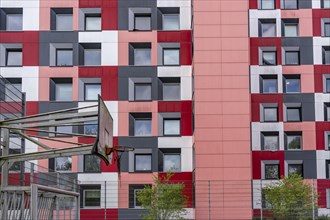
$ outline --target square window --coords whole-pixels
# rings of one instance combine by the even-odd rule
[[[5,86],[5,101],[14,102],[20,102],[22,101],[22,97],[21,97],[20,93],[22,90],[22,84],[20,83],[6,83]]]
[[[134,130],[134,136],[151,136],[152,134],[152,123],[151,119],[142,119],[138,118],[140,119],[135,119]]]
[[[144,48],[146,49],[140,48],[135,48],[134,51],[134,65],[143,66],[147,66],[151,65],[151,49],[149,48]]]
[[[326,172],[326,178],[329,179],[330,177],[330,160],[326,160],[326,170],[325,168]],[[330,201],[329,199],[328,201]]]
[[[100,207],[101,201],[100,194],[101,194],[99,189],[88,189],[84,190],[84,207]]]
[[[287,133],[286,136],[287,140],[286,141],[286,146],[287,144],[286,149],[289,150],[301,150],[302,148],[301,141],[302,143],[302,135],[300,134],[291,133]]]
[[[330,133],[327,133],[326,135],[327,139],[326,146],[326,150],[330,150]]]
[[[85,101],[93,101],[98,100],[98,95],[102,94],[101,93],[101,84],[97,83],[86,83],[84,84],[85,90]]]
[[[180,100],[181,96],[181,92],[180,83],[163,83],[163,100]]]
[[[72,158],[70,157],[59,157],[55,158],[55,171],[58,172],[68,172],[72,171]]]
[[[301,107],[287,107],[286,109],[287,117],[287,121],[290,122],[294,122],[301,121]]]
[[[271,78],[261,77],[262,83],[262,93],[277,93],[277,79],[275,78]]]
[[[328,104],[325,104],[325,114],[326,118],[325,116],[325,121],[330,121],[330,103],[326,103]]]
[[[135,154],[135,171],[138,172],[151,172],[151,167],[152,155],[150,154]]]
[[[84,155],[84,172],[100,172],[100,168],[101,160],[98,156],[94,155]]]
[[[330,47],[323,47],[323,64],[328,65],[330,65]]]
[[[56,14],[56,30],[59,31],[72,31],[73,29],[73,21],[72,14]]]
[[[6,66],[22,66],[22,49],[6,49],[7,58],[6,61]]]
[[[298,24],[294,23],[285,23],[284,26],[284,36],[287,37],[297,37],[298,35]]]
[[[303,178],[303,164],[288,164],[288,175],[297,174],[302,176]]]
[[[90,31],[102,30],[101,29],[101,15],[99,14],[87,14],[85,18],[85,30]]]
[[[178,30],[180,29],[180,25],[179,14],[163,14],[163,30]]]
[[[56,66],[72,66],[73,64],[73,50],[71,49],[56,49]]]
[[[22,14],[7,14],[6,17],[6,30],[9,31],[21,31],[23,27],[23,18]]]
[[[163,121],[164,125],[164,129],[163,127],[164,132],[164,136],[176,136],[181,134],[180,123],[180,119],[164,119]]]
[[[151,30],[151,14],[135,14],[134,17],[134,30],[140,30],[142,31]]]
[[[264,107],[264,122],[277,122],[278,120],[278,108],[276,107]]]
[[[277,61],[276,56],[276,52],[274,51],[263,51],[262,54],[262,65],[276,65]]]
[[[56,83],[55,86],[55,100],[58,101],[71,101],[72,99],[72,83]]]
[[[84,49],[84,65],[87,66],[97,66],[101,65],[101,49]]]
[[[180,49],[176,48],[164,48],[163,51],[163,65],[180,65]]]
[[[179,154],[164,154],[164,172],[180,172],[181,170],[181,155]]]
[[[262,9],[275,9],[275,1],[273,0],[260,0],[260,4],[261,4],[259,8]]]
[[[322,0],[322,8],[330,8],[330,0]]]
[[[259,37],[276,37],[276,21],[274,20],[260,20],[260,21],[261,36]]]
[[[271,134],[263,133],[263,150],[270,151],[277,151],[279,148],[279,142],[278,138],[279,140],[278,134]]]
[[[134,86],[134,90],[135,88],[134,94],[135,98],[133,98],[137,101],[150,101],[151,99],[152,87],[150,83],[135,83]]]
[[[330,22],[325,22],[324,25],[324,36],[326,37],[330,37]]]
[[[299,51],[285,51],[285,65],[299,65],[300,61],[299,59],[300,53]]]
[[[325,82],[326,90],[325,89],[326,93],[330,93],[330,78],[326,78]]]
[[[265,179],[268,180],[279,179],[280,174],[279,169],[279,164],[265,164]]]
[[[298,1],[296,0],[284,0],[284,9],[298,9]]]
[[[301,86],[300,85],[300,76],[296,76],[292,75],[294,76],[285,76],[284,79],[284,92],[287,93],[300,93]]]

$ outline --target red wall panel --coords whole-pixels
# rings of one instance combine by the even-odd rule
[[[321,18],[330,18],[330,13],[329,9],[314,9],[312,10],[313,22],[313,36],[321,36]]]
[[[316,149],[319,150],[325,150],[325,131],[330,131],[330,122],[316,122]]]
[[[323,93],[323,75],[325,74],[329,74],[330,72],[330,66],[328,65],[314,65],[314,84],[315,92],[318,93]]]
[[[281,50],[281,45],[282,43],[281,38],[250,38],[250,64],[253,65],[259,65],[259,47],[276,47],[277,53],[277,65],[281,65],[282,61]]]
[[[284,176],[284,151],[278,151],[274,152],[268,151],[253,151],[252,154],[252,161],[253,175],[253,179],[261,179],[261,161],[266,160],[279,160],[280,166],[280,176]]]
[[[80,212],[80,219],[83,220],[92,220],[90,219],[97,220],[101,220],[105,219],[105,210],[100,208],[101,209],[81,209]],[[118,209],[106,209],[106,219],[118,219]]]
[[[263,103],[277,103],[278,105],[278,119],[279,121],[283,121],[283,98],[282,94],[252,94],[251,97],[251,118],[252,122],[260,122],[260,104]]]

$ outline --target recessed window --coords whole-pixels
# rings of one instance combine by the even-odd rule
[[[265,132],[263,133],[262,134],[262,149],[268,151],[277,151],[279,148],[279,138],[278,133],[269,132]]]
[[[179,65],[180,63],[180,49],[176,48],[164,48],[163,51],[163,65]]]
[[[55,158],[55,171],[60,172],[68,172],[72,171],[72,158],[70,157],[57,157],[59,158]]]
[[[298,23],[286,22],[284,20],[284,36],[287,37],[297,37],[299,32]]]
[[[287,121],[290,122],[297,122],[301,121],[301,107],[287,107],[286,110]]]
[[[101,194],[100,189],[85,189],[84,191],[83,189],[84,195],[84,207],[100,207],[101,201]]]
[[[181,170],[181,155],[179,154],[164,154],[164,172],[180,172]]]
[[[101,93],[101,84],[97,83],[86,83],[84,84],[85,90],[85,101],[93,101],[98,100],[98,95],[102,94]]]
[[[260,19],[259,22],[260,33],[259,36],[262,37],[276,37],[276,20],[272,19]]]
[[[285,65],[299,65],[300,63],[300,58],[299,60],[300,54],[300,52],[298,51],[285,51]]]
[[[330,93],[330,78],[326,78],[325,80],[325,84],[326,90],[325,88],[326,93]]]
[[[72,66],[73,64],[73,53],[72,49],[56,49],[56,66]]]
[[[151,172],[151,165],[152,155],[150,154],[135,154],[135,171],[138,172]]]
[[[5,86],[5,101],[10,102],[21,102],[22,100],[21,93],[22,89],[22,85],[21,82],[12,82],[14,83],[6,83]],[[21,81],[20,78],[19,80]],[[14,80],[16,81],[16,79]]]
[[[322,2],[321,7],[324,8],[330,8],[330,0],[322,0]]]
[[[324,22],[324,37],[330,37],[330,22]]]
[[[135,83],[134,86],[134,94],[135,98],[133,98],[137,101],[150,101],[151,99],[152,87],[151,83]]]
[[[283,0],[284,6],[283,8],[286,9],[298,9],[298,0]]]
[[[286,75],[288,76],[284,76],[284,92],[287,93],[300,93],[301,89],[301,85],[300,75]]]
[[[264,107],[264,122],[277,122],[278,120],[278,108],[276,107]]]
[[[323,64],[328,65],[330,65],[330,47],[323,47]]]
[[[6,49],[6,66],[22,66],[22,49]]]
[[[138,48],[134,49],[134,65],[143,66],[151,65],[151,49],[149,48],[144,48],[146,49],[141,48]]]
[[[330,132],[326,132],[325,135],[326,135],[326,139],[325,146],[326,150],[330,150]]]
[[[276,65],[277,63],[276,55],[276,51],[262,51],[262,65]]]
[[[330,103],[326,103],[324,104],[325,114],[325,121],[330,121]]]
[[[152,123],[151,119],[144,119],[138,118],[140,119],[135,119],[134,130],[134,136],[150,136],[152,135],[151,130],[152,132]]]
[[[303,164],[288,164],[288,175],[297,174],[303,177]]]
[[[55,100],[58,101],[71,101],[72,99],[72,83],[56,83],[55,88]]]
[[[23,18],[22,14],[7,14],[6,17],[6,30],[9,31],[21,31],[23,27]]]
[[[181,96],[180,93],[180,83],[163,83],[163,100],[180,100]]]
[[[85,30],[90,31],[102,30],[101,29],[101,15],[99,14],[86,14],[85,17]]]
[[[286,149],[289,150],[301,150],[302,148],[302,137],[301,133],[293,132],[287,132],[286,135]]]
[[[85,49],[84,52],[84,65],[87,66],[97,66],[101,65],[101,49]]]
[[[279,179],[280,174],[279,165],[280,164],[265,164],[265,179],[268,180]]]
[[[163,120],[164,126],[164,136],[171,136],[180,135],[181,131],[180,127],[180,119],[174,119],[170,118],[172,119],[165,119]]]
[[[262,76],[260,77],[261,81],[261,93],[277,93],[277,76]]]
[[[260,0],[259,3],[260,3],[259,8],[260,9],[266,9],[264,10],[269,9],[275,9],[275,0]]]
[[[163,30],[179,30],[180,28],[180,23],[179,14],[163,14]]]
[[[72,14],[56,14],[56,30],[59,31],[72,31],[73,27],[73,21]]]
[[[100,172],[100,168],[101,160],[98,156],[94,155],[84,155],[84,172]]]
[[[139,30],[144,31],[151,30],[151,14],[135,14],[134,17],[134,30]]]

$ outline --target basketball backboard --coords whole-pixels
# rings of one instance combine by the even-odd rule
[[[98,156],[104,160],[107,165],[112,163],[113,155],[111,152],[108,156],[107,153],[107,148],[112,148],[113,146],[113,120],[104,102],[101,97],[100,95],[98,98],[98,130],[96,140],[93,148],[92,153]]]

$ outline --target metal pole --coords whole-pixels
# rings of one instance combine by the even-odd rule
[[[31,218],[34,219],[38,219],[38,186],[36,184],[32,184],[31,187]]]
[[[106,196],[107,198],[106,191],[106,182],[105,180],[104,194],[104,220],[106,220],[107,215],[106,210]]]
[[[34,166],[35,164],[34,163],[30,163],[31,166],[30,171],[30,184],[34,183]]]
[[[312,179],[312,219],[315,220],[315,192],[314,183],[314,179]]]
[[[210,208],[211,204],[211,196],[210,198],[211,192],[210,191],[211,183],[209,179],[208,181],[208,220],[211,220],[211,206]]]
[[[262,180],[260,180],[260,187],[261,197],[260,201],[261,205],[260,213],[261,217],[260,215],[261,218],[259,219],[263,220],[263,200],[262,185]]]
[[[60,218],[60,206],[59,208],[60,204],[60,197],[57,197],[56,200],[56,220],[59,220]],[[56,181],[57,187],[59,190],[60,186],[59,177],[59,173],[56,173]]]
[[[3,146],[2,151],[2,156],[8,156],[9,154],[9,129],[5,129],[3,128],[2,127],[1,132],[2,130],[3,140],[1,144]],[[9,171],[8,173],[9,167],[9,162],[7,161],[3,164],[2,169],[1,182],[1,186],[4,188],[8,186],[8,177]]]

